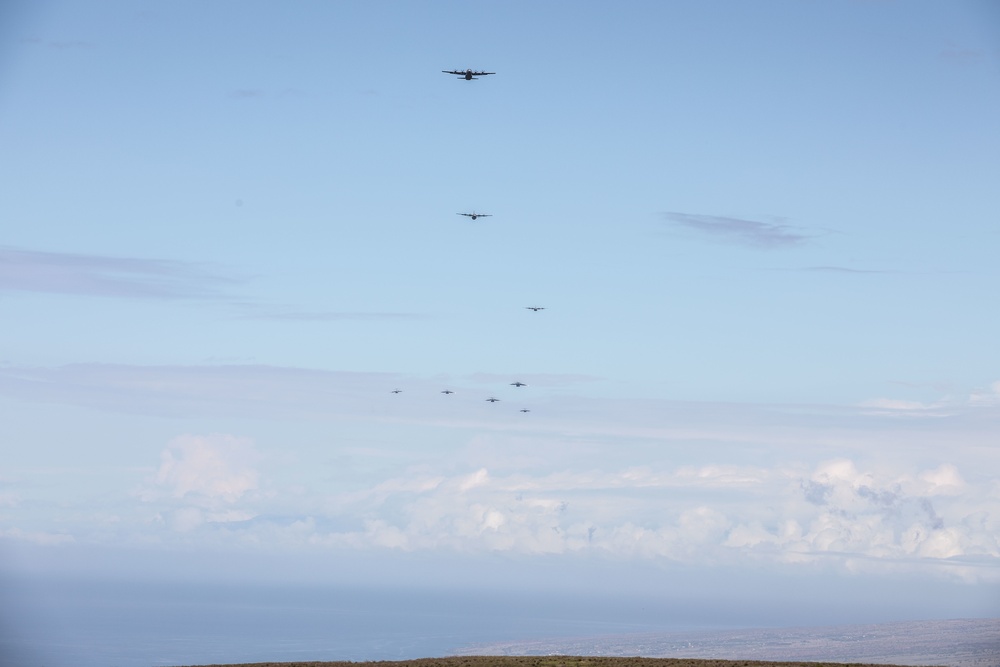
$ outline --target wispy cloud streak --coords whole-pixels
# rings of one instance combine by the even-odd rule
[[[22,44],[27,44],[39,46],[44,46],[53,49],[60,50],[83,49],[91,49],[95,46],[93,43],[83,40],[44,40],[36,38],[30,38],[21,40]]]
[[[853,274],[879,274],[896,273],[895,271],[881,270],[874,270],[854,269],[845,267],[831,266],[816,266],[812,267],[805,267],[799,270],[807,272],[830,273]]]
[[[239,319],[280,321],[319,322],[342,321],[372,321],[395,320],[409,320],[422,319],[427,316],[416,313],[397,312],[329,311],[314,311],[294,310],[286,308],[261,306],[251,303],[242,303],[238,306],[247,310]]]
[[[800,245],[811,237],[791,225],[770,223],[731,217],[673,212],[665,212],[664,217],[676,227],[694,231],[715,239],[762,248],[778,248]]]
[[[222,297],[225,288],[237,283],[236,279],[208,271],[204,265],[177,261],[38,251],[0,246],[0,291],[17,291],[128,298],[165,299],[200,299]]]
[[[258,89],[237,89],[229,93],[228,96],[233,99],[248,99],[261,98],[267,96],[264,92]]]

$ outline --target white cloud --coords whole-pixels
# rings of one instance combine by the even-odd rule
[[[904,472],[862,469],[851,459],[835,459],[818,464],[803,477],[799,467],[767,468],[730,466],[681,467],[672,470],[632,469],[602,473],[569,471],[534,477],[521,473],[497,475],[483,468],[433,481],[386,480],[372,495],[356,494],[340,510],[369,517],[363,530],[317,534],[316,542],[359,548],[381,547],[408,550],[502,551],[526,554],[559,554],[588,552],[615,557],[661,559],[690,563],[736,564],[741,562],[804,563],[839,561],[846,568],[862,568],[869,562],[907,562],[934,568],[943,559],[983,556],[996,562],[976,575],[1000,578],[1000,499],[990,497],[990,489],[966,482],[954,464]]]
[[[180,532],[187,532],[198,528],[207,523],[224,523],[246,521],[254,518],[256,514],[246,511],[232,510],[212,512],[199,507],[187,506],[176,509],[172,512],[170,525],[173,530]]]
[[[259,491],[260,475],[256,467],[260,457],[250,440],[229,434],[185,435],[172,439],[161,453],[159,468],[137,492],[138,497],[159,510],[147,523],[155,531],[164,526],[177,533],[188,533],[204,527],[249,521],[259,515],[255,505],[261,502],[262,495]]]
[[[924,402],[881,397],[861,402],[861,407],[870,410],[870,414],[880,414],[902,416],[944,416],[956,414],[958,411],[969,408],[991,408],[1000,406],[1000,381],[996,381],[986,388],[978,388],[966,394],[947,396],[933,402]]]
[[[993,405],[972,406],[966,391],[951,419],[939,419],[934,410],[908,405],[909,420],[852,408],[704,404],[700,407],[666,401],[552,400],[549,413],[526,427],[464,420],[448,427],[475,431],[464,440],[421,448],[407,446],[405,424],[423,419],[393,412],[390,435],[376,446],[332,443],[321,452],[302,447],[274,473],[262,493],[261,459],[249,440],[230,435],[185,435],[170,441],[141,491],[143,513],[161,515],[159,524],[142,524],[123,507],[116,534],[143,533],[138,539],[218,540],[233,543],[462,553],[581,554],[596,557],[658,559],[698,564],[837,563],[846,568],[920,566],[942,571],[963,559],[982,559],[975,577],[1000,577],[1000,484],[987,474],[994,457]],[[81,385],[88,389],[113,386],[116,394],[149,392],[198,405],[233,402],[267,415],[280,414],[281,401],[304,401],[303,416],[328,404],[388,401],[386,375],[333,373],[264,367],[147,368],[88,366],[63,368],[53,373],[8,368],[0,376],[28,384]],[[436,415],[428,423],[446,423]]]
[[[209,435],[185,435],[173,439],[161,454],[161,463],[151,486],[142,491],[143,499],[151,500],[165,494],[172,498],[211,503],[218,501],[231,504],[258,487],[259,474],[255,467],[259,458],[249,440],[226,434]],[[190,517],[181,521],[185,526],[193,521]]]
[[[576,554],[594,558],[637,559],[704,565],[829,567],[832,563],[851,571],[915,568],[976,581],[1000,580],[1000,484],[970,464],[936,461],[919,464],[895,457],[845,456],[810,463],[792,458],[769,464],[722,464],[725,453],[706,453],[701,464],[665,461],[657,464],[593,467],[600,460],[588,454],[567,466],[548,465],[544,456],[528,464],[514,451],[512,464],[497,453],[504,443],[492,441],[487,466],[477,460],[478,440],[469,455],[452,457],[446,465],[432,457],[363,484],[361,479],[323,487],[296,477],[280,489],[271,480],[263,494],[259,455],[250,440],[227,434],[180,436],[170,441],[161,453],[160,464],[141,491],[146,516],[156,513],[161,520],[136,528],[135,516],[124,514],[114,530],[141,540],[194,540],[246,545],[268,544],[281,548],[376,550],[436,553]]]
[[[171,524],[173,529],[180,532],[187,532],[205,523],[200,508],[190,507],[184,507],[173,512]]]
[[[460,491],[465,492],[477,487],[482,486],[488,483],[489,479],[488,471],[484,468],[482,468],[473,473],[466,476],[459,481],[458,485]]]
[[[922,403],[917,401],[909,401],[896,399],[882,398],[878,398],[862,402],[862,407],[876,408],[886,410],[915,411],[932,409],[938,406],[935,404]]]
[[[1000,406],[1000,380],[992,383],[988,389],[980,389],[973,392],[969,398],[969,403],[974,406]]]
[[[923,493],[927,495],[959,495],[966,487],[966,483],[954,465],[943,464],[937,468],[923,472],[919,476]]]
[[[772,466],[744,465],[669,465],[600,470],[567,470],[538,474],[529,469],[502,470],[473,465],[461,466],[447,474],[429,474],[430,466],[404,471],[359,490],[332,491],[324,500],[300,491],[261,495],[254,451],[247,441],[231,436],[185,436],[171,442],[147,494],[163,520],[147,528],[147,537],[206,540],[248,546],[263,544],[287,548],[369,550],[464,554],[498,552],[516,555],[581,555],[590,558],[632,559],[701,565],[826,568],[834,565],[848,572],[916,572],[972,581],[1000,581],[1000,486],[985,477],[964,473],[958,465],[867,464],[862,458],[838,458],[807,465],[796,462]]]

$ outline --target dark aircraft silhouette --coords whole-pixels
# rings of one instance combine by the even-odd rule
[[[545,309],[545,307],[541,307],[535,306],[533,307],[525,307],[525,308],[536,312]]]
[[[457,75],[461,78],[467,80],[473,80],[481,76],[495,74],[494,72],[476,71],[469,69],[464,71],[456,70],[451,71],[445,70],[441,72]]]
[[[455,393],[451,390],[449,390],[445,389],[447,390],[443,390],[439,393],[447,394],[450,394]]]
[[[530,411],[530,409],[520,409],[520,412],[525,413],[531,412]]]
[[[471,213],[458,213],[458,215],[469,217],[473,220],[475,220],[480,217],[491,217],[492,214],[485,214],[473,212]]]
[[[511,386],[520,387],[527,386],[526,384],[519,381],[515,381],[517,382],[511,383],[510,382]]]
[[[497,402],[501,400],[494,397],[490,397],[490,398],[484,400],[491,402]]]
[[[390,392],[396,394],[403,392],[401,391],[403,390],[396,389],[395,389]]]

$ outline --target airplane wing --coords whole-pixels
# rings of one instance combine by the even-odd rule
[[[473,75],[479,76],[482,75],[491,75],[496,73],[494,72],[473,72]]]
[[[452,71],[444,70],[441,72],[457,75],[463,75],[466,73],[463,71]]]

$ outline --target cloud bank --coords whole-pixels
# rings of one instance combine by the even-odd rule
[[[850,572],[921,572],[968,581],[1000,581],[1000,486],[994,475],[1000,384],[994,383],[960,397],[926,404],[882,398],[857,406],[758,405],[584,398],[562,395],[542,401],[530,415],[498,413],[478,397],[440,396],[440,379],[260,366],[151,367],[93,364],[46,368],[0,367],[0,394],[10,398],[175,418],[237,419],[247,429],[262,419],[289,420],[288,438],[266,450],[239,434],[186,434],[170,440],[145,471],[122,482],[119,499],[101,510],[121,518],[111,529],[97,514],[67,522],[61,508],[36,509],[31,471],[7,471],[3,491],[12,539],[45,536],[82,543],[104,540],[111,530],[122,543],[180,543],[192,546],[270,547],[295,551],[335,550],[438,554],[576,555],[588,558],[741,567],[754,562],[768,567],[835,568]],[[507,376],[475,376],[464,382],[507,381]],[[354,425],[361,420],[369,436],[358,442]],[[405,380],[407,391],[396,396],[387,389]],[[526,378],[533,391],[544,392],[544,383]],[[55,530],[73,524],[72,534]]]
[[[946,464],[924,469],[874,469],[845,458],[828,460],[813,466],[671,466],[598,470],[571,469],[540,475],[528,469],[495,472],[483,467],[445,474],[414,470],[356,490],[332,491],[319,499],[273,500],[285,510],[267,512],[268,501],[246,495],[257,487],[257,477],[246,473],[238,440],[189,437],[167,448],[156,482],[171,493],[145,499],[173,513],[172,530],[181,535],[200,528],[203,536],[230,544],[280,544],[294,548],[475,554],[502,553],[518,556],[571,555],[692,565],[730,566],[835,567],[845,572],[872,573],[904,570],[966,581],[1000,582],[1000,497],[995,484],[967,481],[956,465]],[[190,494],[226,501],[223,508],[180,502]],[[183,461],[177,466],[174,453],[182,452]]]

